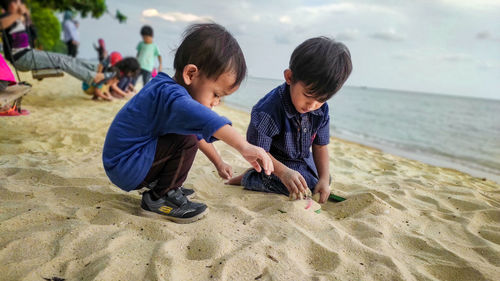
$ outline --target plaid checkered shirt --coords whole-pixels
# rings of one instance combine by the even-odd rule
[[[301,114],[297,112],[291,100],[289,86],[285,83],[272,90],[253,107],[251,114],[251,120],[247,132],[247,139],[249,143],[261,147],[268,152],[279,161],[288,167],[299,172],[304,178],[310,188],[314,188],[318,180],[317,170],[313,159],[311,150],[312,144],[321,145],[327,145],[329,142],[329,112],[327,103],[323,104],[319,109],[307,113]]]

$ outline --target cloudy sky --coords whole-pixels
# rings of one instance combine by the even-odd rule
[[[354,69],[346,85],[384,88],[500,99],[500,0],[425,0],[403,1],[398,0],[308,1],[286,0],[271,1],[267,0],[245,1],[231,0],[209,1],[175,1],[153,0],[143,1],[107,0],[108,9],[113,13],[118,9],[129,17],[126,24],[120,24],[109,15],[105,15],[100,19],[80,19],[81,44],[79,56],[83,58],[97,58],[92,45],[99,38],[105,38],[108,50],[119,51],[124,55],[135,55],[135,48],[140,39],[139,28],[146,23],[154,27],[155,41],[159,45],[166,66],[171,67],[175,50],[179,43],[183,30],[193,22],[214,21],[223,25],[231,31],[242,47],[251,76],[282,79],[283,70],[287,67],[290,54],[296,46],[308,38],[322,35],[334,38],[345,43],[351,51]]]

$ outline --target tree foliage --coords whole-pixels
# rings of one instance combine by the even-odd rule
[[[38,2],[33,1],[30,4],[32,20],[34,24],[36,29],[37,39],[37,46],[47,50],[64,52],[65,50],[63,46],[62,50],[60,45],[65,46],[60,39],[61,29],[61,25],[58,19],[55,15],[53,10],[46,8],[42,7]]]
[[[107,10],[105,0],[32,0],[29,2],[35,3],[35,2],[41,5],[41,7],[57,11],[73,10],[81,14],[84,18],[90,15],[94,18],[98,18],[102,16]]]
[[[55,14],[55,12],[61,12],[71,10],[79,13],[83,18],[90,16],[94,18],[98,18],[108,12],[105,0],[27,0],[26,2],[31,10],[32,19],[37,31],[38,38],[37,40],[38,46],[46,50],[61,52],[66,52],[66,45],[60,40],[61,28],[61,24]],[[127,17],[116,10],[116,16],[114,16],[120,23],[125,22]]]

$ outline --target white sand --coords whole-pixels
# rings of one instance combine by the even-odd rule
[[[344,202],[323,204],[320,214],[313,212],[321,207],[316,203],[305,211],[306,201],[290,202],[283,196],[246,191],[239,187],[224,185],[207,158],[199,153],[185,185],[197,191],[197,200],[207,203],[211,211],[206,218],[195,223],[184,225],[139,216],[140,195],[136,192],[126,193],[111,184],[106,176],[101,163],[101,152],[107,128],[124,101],[112,102],[93,102],[79,90],[80,84],[71,77],[34,82],[34,90],[22,103],[32,112],[30,116],[0,118],[0,280],[39,280],[56,277],[76,280],[500,280],[500,185],[488,180],[484,181],[453,170],[439,168],[383,153],[378,150],[336,139],[329,145],[334,192],[349,199]],[[238,174],[249,166],[233,149],[222,143],[215,145]],[[222,106],[216,110],[231,119],[238,130],[244,134],[249,118],[248,114]]]

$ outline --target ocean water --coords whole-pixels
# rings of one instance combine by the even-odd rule
[[[439,166],[457,169],[479,177],[484,177],[500,182],[500,100],[481,99],[403,91],[346,86],[329,101],[331,124],[331,135],[337,137],[374,147],[393,154]],[[235,94],[224,98],[227,104],[249,111],[258,100],[284,81],[280,80],[248,77]]]

